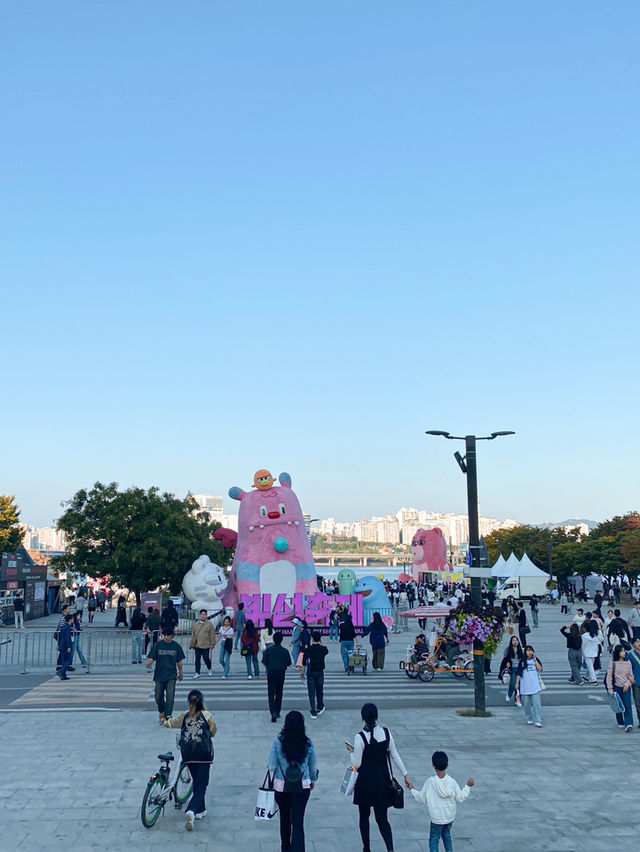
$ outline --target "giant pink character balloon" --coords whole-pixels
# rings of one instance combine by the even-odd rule
[[[452,572],[452,567],[447,561],[447,550],[445,538],[440,527],[428,530],[418,529],[412,539],[412,553],[413,559],[412,572],[414,579],[418,582],[421,573],[429,572]]]
[[[229,489],[229,497],[240,501],[237,544],[228,588],[224,597],[225,603],[235,607],[241,595],[270,594],[275,599],[278,594],[285,594],[288,599],[295,594],[313,594],[318,592],[315,566],[300,504],[291,486],[291,476],[287,473],[280,473],[278,487],[268,471],[259,471],[254,480],[255,491],[247,492],[237,487]]]

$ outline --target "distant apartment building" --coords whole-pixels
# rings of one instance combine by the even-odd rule
[[[197,502],[200,508],[208,513],[213,520],[218,520],[223,514],[223,497],[207,494],[199,494],[197,495],[192,495],[193,499]]]
[[[60,531],[53,527],[47,527],[37,528],[31,525],[24,525],[22,543],[26,550],[53,552],[62,552],[66,550],[66,536],[64,532]]]

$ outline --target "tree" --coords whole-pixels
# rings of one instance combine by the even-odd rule
[[[197,557],[204,553],[223,568],[230,563],[231,555],[212,535],[219,525],[211,523],[206,513],[197,511],[198,507],[192,497],[180,500],[154,487],[147,490],[135,487],[119,492],[117,483],[104,484],[97,481],[90,491],[82,489],[63,505],[67,509],[58,521],[58,527],[68,535],[68,550],[64,556],[53,561],[55,568],[69,569],[94,577],[110,575],[112,580],[135,592],[139,603],[141,592],[167,585],[172,593],[179,592],[183,576]]]
[[[637,579],[640,574],[640,532],[634,531],[623,534],[620,549],[625,563],[623,569],[628,576]]]
[[[19,524],[19,519],[20,511],[15,501],[15,496],[10,496],[0,495],[0,552],[15,552],[21,543],[22,535]]]
[[[631,511],[623,515],[618,515],[609,520],[606,520],[596,526],[590,533],[589,538],[594,539],[600,538],[604,536],[616,536],[621,533],[624,533],[632,529],[637,529],[640,522],[640,514],[636,511]]]

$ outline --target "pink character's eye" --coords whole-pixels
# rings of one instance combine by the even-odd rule
[[[281,515],[285,515],[286,511],[285,505],[282,503],[280,503],[279,506],[280,513]]]
[[[262,505],[260,508],[260,513],[263,518],[266,518],[267,516],[267,510],[266,506]]]

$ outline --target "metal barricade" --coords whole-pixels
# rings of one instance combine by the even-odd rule
[[[86,630],[82,632],[83,651],[87,661],[87,672],[91,671],[91,666],[130,666],[132,662],[132,636],[131,631],[125,630],[120,631]],[[190,638],[188,634],[175,635],[173,641],[180,644],[185,654],[185,663],[190,663],[195,653],[188,647]]]

